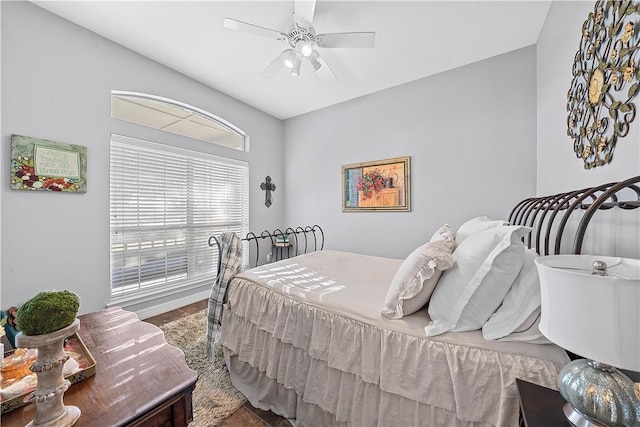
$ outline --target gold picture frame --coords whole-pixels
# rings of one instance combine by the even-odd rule
[[[342,167],[342,212],[381,211],[407,212],[411,210],[410,173],[410,156],[344,165]]]

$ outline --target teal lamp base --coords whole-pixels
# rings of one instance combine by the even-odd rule
[[[576,427],[610,427],[635,426],[640,425],[640,398],[634,390],[634,383],[625,375],[617,369],[608,365],[585,359],[579,359],[571,362],[562,369],[558,378],[558,384],[561,395],[567,402],[564,408],[565,417]]]

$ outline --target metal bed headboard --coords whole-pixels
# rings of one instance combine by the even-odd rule
[[[534,228],[525,241],[530,249],[535,241],[535,251],[541,255],[559,254],[563,235],[568,221],[573,213],[580,210],[585,211],[575,233],[572,254],[581,254],[586,230],[595,213],[599,210],[606,210],[616,207],[626,210],[632,210],[640,207],[640,176],[636,176],[626,180],[548,196],[529,198],[518,203],[510,213],[509,222],[515,225],[524,225]],[[551,231],[556,223],[556,218],[562,213],[554,239]],[[553,239],[553,254],[550,248]]]
[[[240,241],[248,242],[250,246],[250,254],[252,246],[255,260],[252,267],[257,267],[260,259],[260,241],[267,239],[270,240],[272,250],[277,248],[284,252],[286,248],[286,258],[303,254],[312,251],[323,250],[325,238],[322,228],[318,225],[298,227],[295,228],[287,227],[284,232],[281,229],[277,228],[271,232],[264,230],[258,235],[253,232],[248,232],[244,238]],[[208,242],[209,247],[217,246],[218,252],[218,270],[220,272],[222,251],[219,241],[215,236],[210,236]],[[278,247],[276,244],[281,236],[289,239],[292,235],[294,243],[286,246]],[[313,242],[313,250],[311,250],[311,239]],[[249,268],[252,264],[249,260]],[[283,252],[281,258],[285,256]],[[304,245],[298,243],[304,242]],[[298,236],[301,236],[299,240]]]
[[[528,247],[534,249],[540,255],[560,254],[562,239],[572,214],[577,217],[576,212],[582,211],[583,213],[575,233],[572,254],[581,254],[586,230],[597,211],[617,207],[627,211],[640,208],[640,175],[626,180],[552,195],[524,199],[515,206],[509,216],[509,223],[515,225],[523,225],[533,228],[532,232],[524,239]],[[253,263],[249,262],[249,267],[258,265],[260,258],[260,241],[268,239],[272,249],[275,248],[279,236],[293,237],[295,244],[285,246],[287,258],[311,251],[310,243],[313,238],[313,251],[322,250],[324,246],[324,232],[319,225],[302,227],[288,228],[283,231],[278,228],[271,232],[264,230],[258,235],[252,232],[247,233],[241,240],[253,245]],[[218,246],[218,271],[220,271],[221,259],[221,246],[216,236],[210,236],[208,242],[209,247]]]

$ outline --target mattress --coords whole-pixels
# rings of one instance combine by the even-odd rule
[[[518,425],[518,398],[515,379],[519,378],[555,389],[559,370],[569,361],[566,353],[554,344],[486,341],[479,331],[448,333],[427,339],[423,327],[430,321],[426,308],[402,319],[390,320],[380,314],[389,285],[402,260],[325,250],[270,264],[238,274],[230,283],[222,323],[222,342],[233,382],[254,405],[297,420],[298,425],[496,425]]]

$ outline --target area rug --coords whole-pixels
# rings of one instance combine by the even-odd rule
[[[198,372],[199,377],[193,395],[193,404],[194,420],[188,427],[203,427],[218,426],[246,402],[246,398],[234,388],[230,380],[228,372],[223,363],[222,351],[220,345],[216,349],[214,362],[209,360],[206,347],[206,333],[207,309],[168,323],[159,327],[164,331],[166,342],[183,350],[189,367]]]

